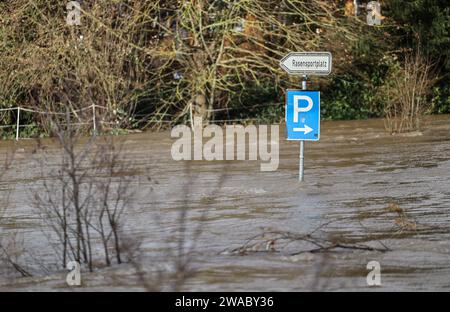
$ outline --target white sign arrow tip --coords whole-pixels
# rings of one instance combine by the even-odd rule
[[[307,134],[313,131],[314,130],[310,127],[306,125],[305,126],[305,134]]]
[[[296,132],[304,132],[305,135],[313,131],[313,129],[307,125],[305,125],[304,128],[294,128],[293,130]]]

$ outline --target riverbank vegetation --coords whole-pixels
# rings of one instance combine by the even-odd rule
[[[355,119],[387,116],[392,120],[392,111],[400,110],[404,101],[390,97],[393,83],[396,88],[411,88],[412,79],[408,85],[395,84],[393,76],[401,79],[403,71],[392,72],[409,65],[407,60],[416,58],[418,50],[436,71],[436,76],[426,75],[426,92],[412,94],[415,100],[426,103],[420,113],[450,113],[450,79],[447,73],[450,62],[448,55],[450,10],[444,3],[433,0],[408,2],[393,0],[382,1],[384,19],[382,26],[367,26],[364,12],[357,18],[347,10],[346,1],[264,0],[237,1],[175,0],[141,1],[84,1],[81,5],[81,25],[67,25],[67,1],[19,0],[0,4],[0,109],[19,107],[26,108],[19,116],[16,110],[0,111],[2,136],[12,135],[19,117],[22,131],[28,136],[50,135],[51,129],[46,115],[64,113],[69,109],[73,119],[88,132],[94,130],[116,132],[120,129],[158,129],[180,123],[188,123],[191,113],[219,123],[234,121],[278,122],[284,119],[284,89],[299,87],[299,78],[289,76],[279,68],[279,60],[289,51],[329,51],[334,54],[333,76],[311,80],[310,86],[323,92],[323,119]],[[389,131],[402,131],[408,128],[396,129]]]

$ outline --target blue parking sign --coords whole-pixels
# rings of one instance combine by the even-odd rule
[[[286,120],[287,132],[287,139],[290,140],[318,141],[320,138],[320,91],[314,91],[292,90],[287,90]]]

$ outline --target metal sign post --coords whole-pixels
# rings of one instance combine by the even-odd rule
[[[305,141],[318,141],[320,137],[320,92],[316,91],[307,91],[307,76],[304,76],[301,90],[288,90],[287,93],[286,116],[287,139],[300,141],[299,174],[299,181],[304,182],[304,163]]]
[[[299,180],[300,182],[304,182],[304,156],[305,146],[305,142],[306,141],[302,140],[300,142],[300,151],[299,170]],[[304,75],[303,77],[302,86],[302,90],[306,91],[307,89],[307,75]]]
[[[281,60],[280,65],[285,71],[292,75],[303,75],[302,90],[287,90],[286,103],[286,117],[287,139],[300,141],[299,174],[299,181],[304,182],[305,141],[318,141],[320,137],[320,91],[307,91],[307,83],[308,75],[327,75],[331,73],[332,65],[332,57],[331,53],[325,52],[315,52],[311,53],[299,52],[289,54]]]

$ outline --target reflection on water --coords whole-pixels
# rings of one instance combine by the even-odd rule
[[[275,172],[260,172],[258,162],[191,162],[189,171],[184,163],[172,161],[170,155],[171,140],[168,132],[152,134],[135,134],[124,137],[127,157],[134,162],[134,175],[143,174],[137,187],[139,205],[127,213],[125,229],[127,236],[139,240],[150,267],[161,252],[161,243],[176,227],[176,210],[187,202],[190,208],[190,220],[194,223],[203,222],[203,234],[198,238],[194,266],[198,273],[186,286],[188,290],[295,290],[369,290],[366,283],[367,263],[373,260],[380,262],[383,286],[378,290],[446,290],[450,285],[450,187],[450,117],[431,117],[423,132],[400,136],[385,135],[380,120],[323,123],[321,141],[306,144],[306,184],[297,183],[299,146],[297,142],[281,141],[279,170]],[[34,145],[33,141],[21,141],[13,169],[0,185],[0,192],[4,195],[8,189],[12,191],[7,222],[0,224],[0,236],[6,237],[18,232],[22,238],[24,250],[33,250],[33,254],[27,256],[26,264],[38,270],[40,263],[54,262],[52,249],[48,247],[40,221],[30,204],[30,194],[36,186],[39,175],[32,160]],[[241,246],[250,238],[266,229],[305,233],[329,222],[320,232],[325,237],[355,239],[370,245],[387,246],[391,251],[338,250],[320,253],[303,253],[292,257],[287,249],[271,252],[238,255],[224,252]],[[140,290],[127,277],[134,271],[125,264],[120,268],[101,269],[84,277],[89,289]],[[63,273],[31,278],[15,278],[0,271],[0,290],[58,290],[65,288]],[[390,203],[396,203],[403,209],[405,218],[417,226],[413,228],[402,227],[402,221],[398,214],[386,210]],[[13,142],[1,142],[0,147],[1,156],[11,147]],[[147,169],[158,183],[146,182]],[[225,176],[223,185],[217,189],[218,181]],[[49,149],[54,147],[50,141],[45,141]],[[188,184],[189,194],[182,194]],[[161,219],[155,223],[155,214]]]

